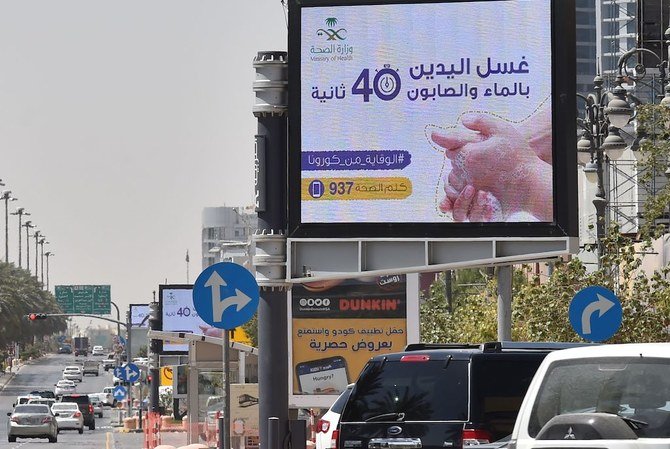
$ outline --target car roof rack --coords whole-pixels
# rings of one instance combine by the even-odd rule
[[[592,343],[562,342],[528,342],[506,341],[501,341],[499,342],[487,342],[482,345],[483,352],[501,352],[505,350],[525,351],[551,351],[576,347],[589,346],[595,345]]]
[[[592,343],[558,342],[528,342],[506,341],[493,341],[480,344],[470,343],[413,343],[406,346],[405,351],[414,351],[444,349],[480,349],[485,353],[489,353],[502,352],[506,350],[523,351],[550,351],[570,348],[574,347],[589,346],[596,345]]]
[[[413,343],[406,346],[405,351],[433,350],[436,349],[470,349],[479,348],[482,346],[480,344],[460,343]]]

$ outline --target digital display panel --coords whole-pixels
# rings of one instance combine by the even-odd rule
[[[130,304],[130,308],[131,326],[133,327],[148,328],[149,326],[150,308],[148,304]]]
[[[192,285],[159,285],[160,308],[160,312],[162,323],[162,330],[167,331],[193,333],[221,338],[222,336],[222,330],[211,326],[201,319],[193,305]],[[162,353],[184,353],[188,351],[188,344],[173,343],[164,341]]]
[[[552,0],[524,0],[359,4],[297,0],[289,30],[289,94],[291,127],[290,148],[291,201],[290,222],[293,236],[302,236],[298,228],[324,230],[323,225],[377,225],[405,225],[405,233],[399,227],[388,231],[397,235],[425,234],[427,228],[416,228],[416,224],[431,225],[439,236],[459,228],[463,234],[498,228],[498,235],[526,235],[531,222],[540,235],[574,234],[575,221],[568,211],[574,187],[567,169],[574,171],[574,138],[564,138],[563,126],[574,130],[574,102],[556,101],[574,93],[561,78],[574,79],[574,54],[552,40],[557,17]],[[572,54],[572,61],[565,64],[559,77],[557,67]],[[524,223],[525,229],[515,234],[509,228]],[[575,36],[567,32],[565,47]]]

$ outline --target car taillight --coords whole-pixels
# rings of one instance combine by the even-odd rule
[[[339,441],[339,431],[338,429],[334,429],[331,436],[330,448],[333,449],[334,449],[338,448]]]
[[[12,422],[19,423],[20,421],[18,417],[11,417],[11,419],[10,419]]]
[[[47,416],[42,419],[42,423],[48,423],[52,421],[52,418],[49,416]]]
[[[81,412],[78,411],[74,413],[73,416],[73,417],[77,417],[77,418],[81,416],[82,416]]]
[[[462,433],[463,444],[464,446],[471,445],[487,444],[491,442],[492,438],[490,433],[488,431],[480,429],[464,429]]]
[[[330,424],[330,422],[326,420],[322,419],[320,419],[317,424],[316,430],[318,434],[319,433],[321,432],[325,433],[329,430]]]
[[[89,404],[88,407],[89,413],[93,414],[94,413],[94,409],[92,404]]]

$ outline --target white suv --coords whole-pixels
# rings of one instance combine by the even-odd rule
[[[63,379],[81,382],[83,381],[83,374],[82,369],[78,366],[66,366],[63,372]]]
[[[616,344],[567,349],[549,354],[536,372],[521,406],[508,447],[513,449],[564,448],[670,448],[670,343],[642,343],[638,344]]]

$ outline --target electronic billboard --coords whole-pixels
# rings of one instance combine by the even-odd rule
[[[577,232],[574,1],[550,0],[514,0],[395,2],[292,0],[289,10],[289,235],[294,238],[368,236],[380,237],[575,236]]]

